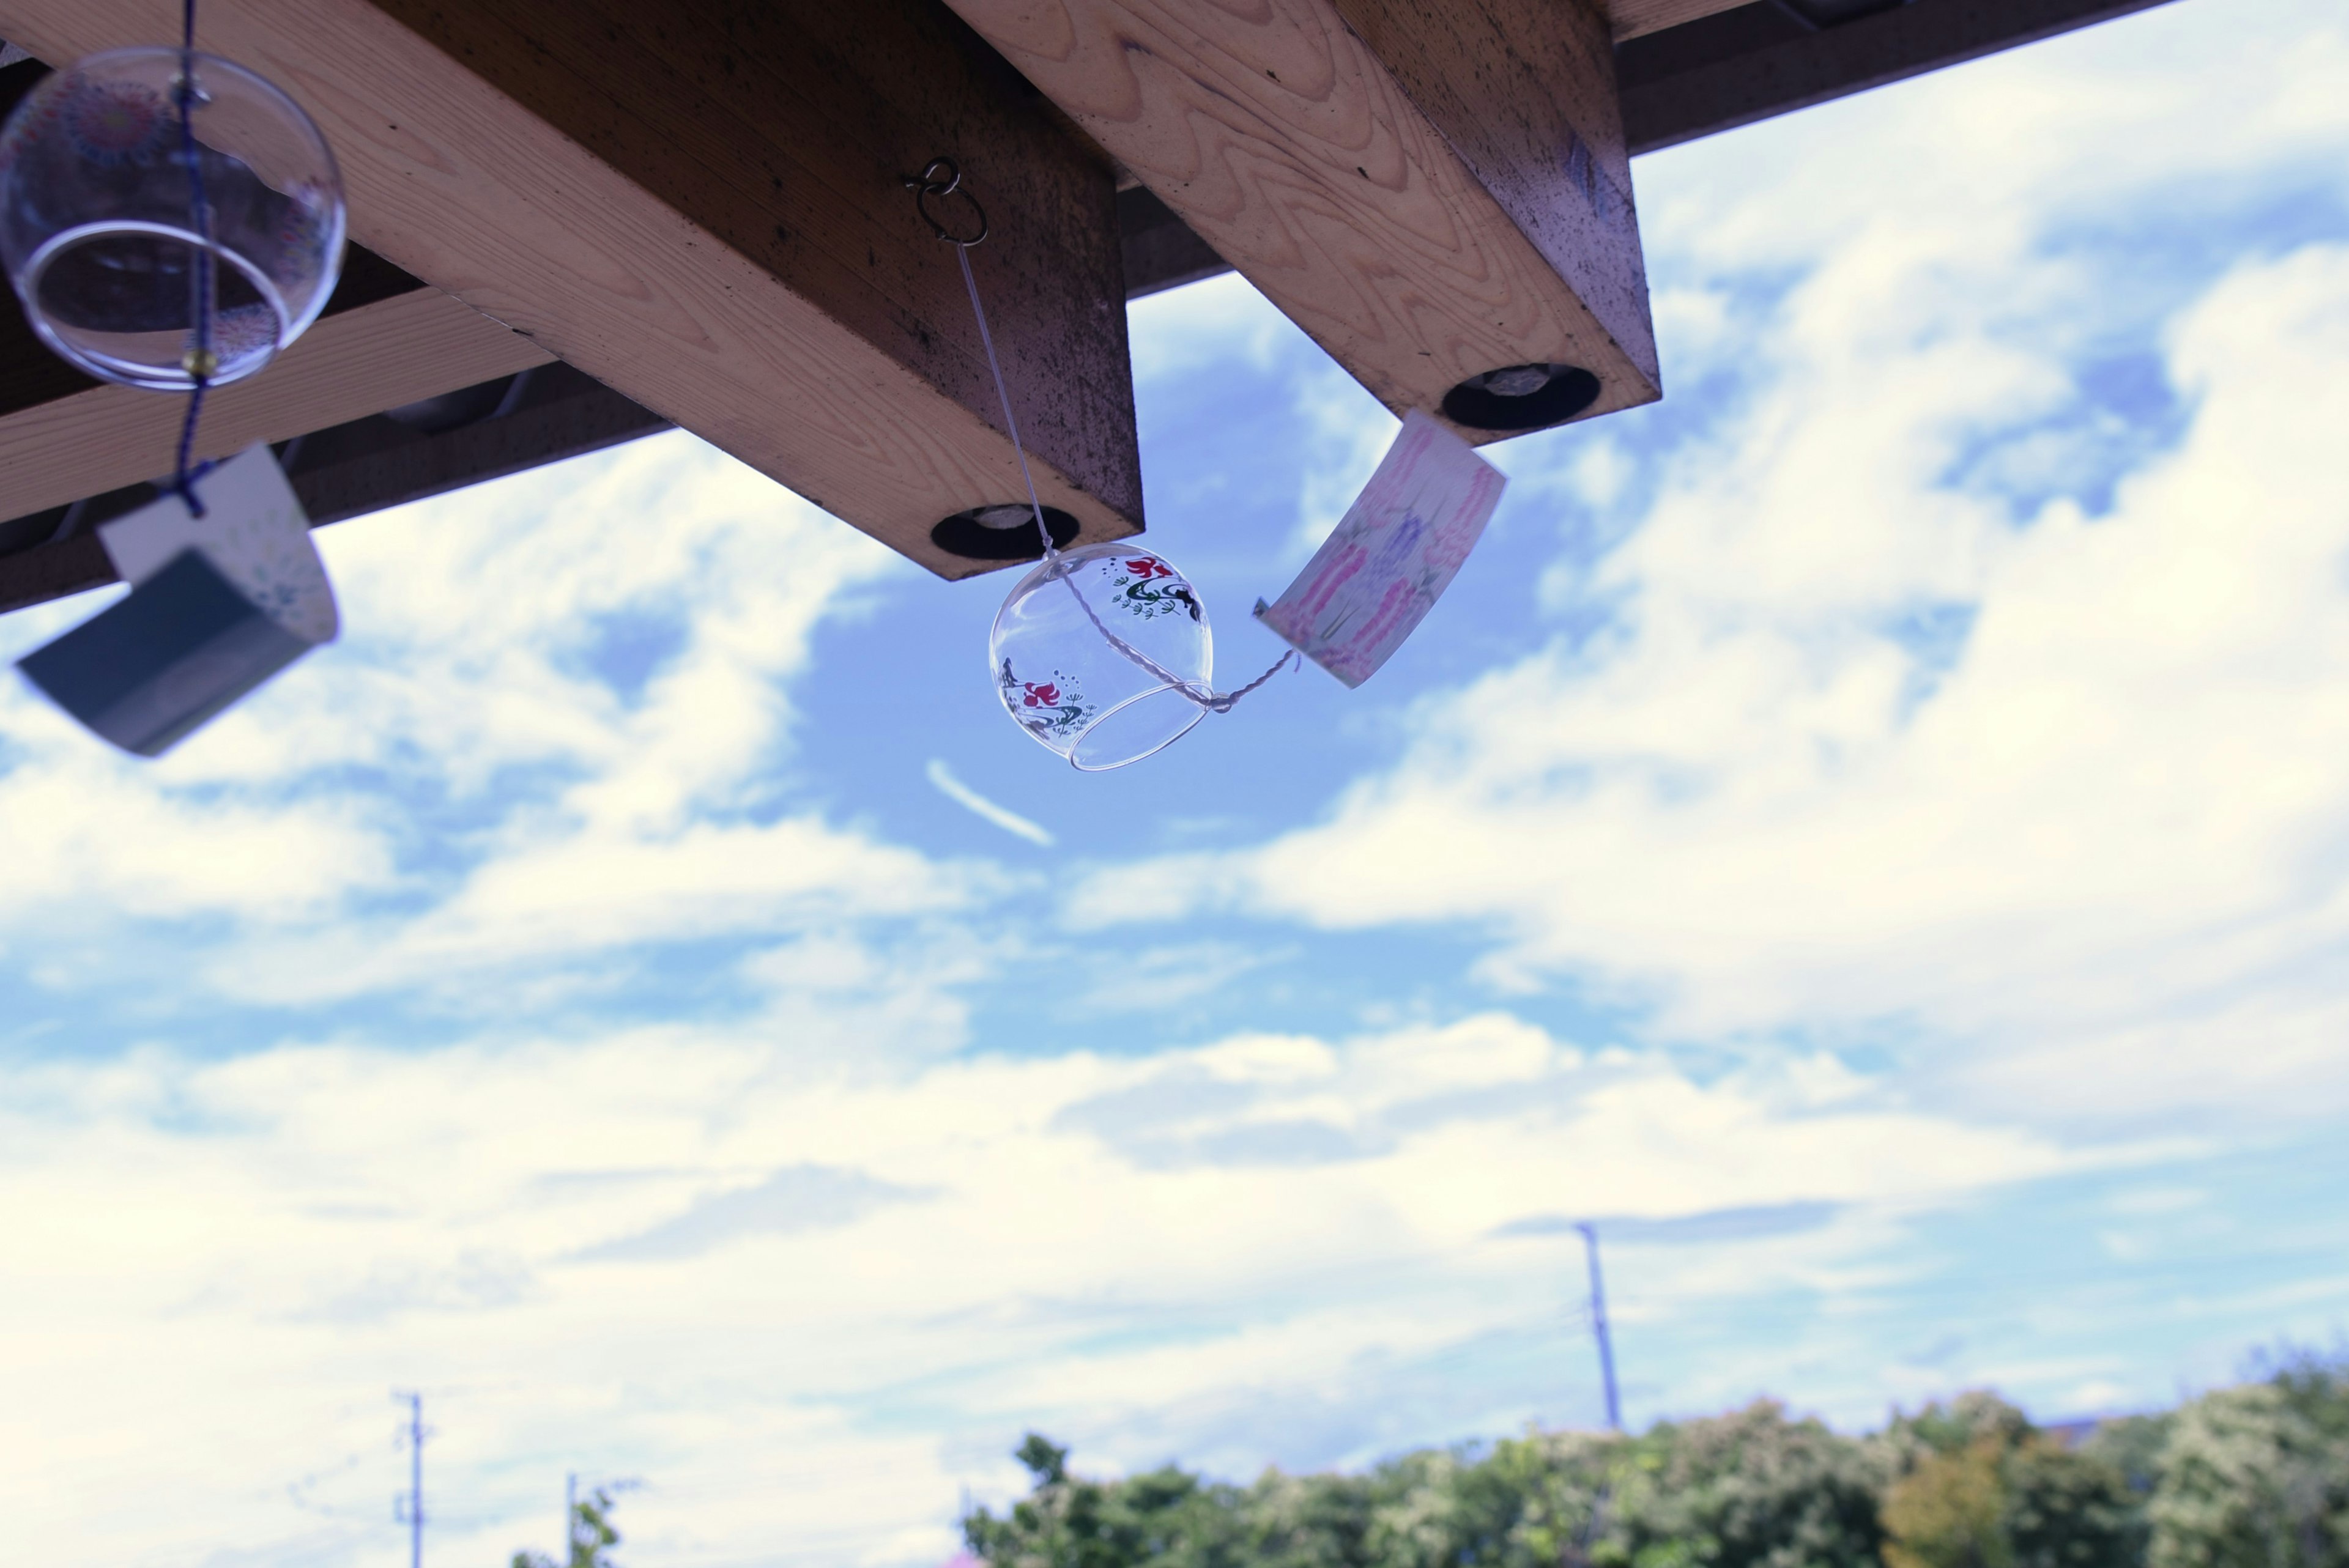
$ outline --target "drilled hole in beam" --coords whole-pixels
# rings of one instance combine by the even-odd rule
[[[1534,364],[1503,367],[1467,378],[1452,388],[1444,398],[1441,411],[1454,424],[1475,429],[1496,431],[1530,430],[1558,423],[1584,411],[1598,398],[1601,385],[1588,370],[1559,364]]]
[[[1038,558],[1043,553],[1036,533],[1034,513],[1027,502],[993,504],[953,514],[934,525],[931,534],[934,544],[945,552],[968,559],[988,561],[1015,561]],[[1077,537],[1080,526],[1075,517],[1057,508],[1042,508],[1045,521],[1056,547],[1064,548]]]

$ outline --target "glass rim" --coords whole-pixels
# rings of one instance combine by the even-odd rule
[[[121,384],[146,386],[156,384],[94,368],[88,351],[64,339],[37,304],[39,285],[50,265],[68,248],[106,235],[138,234],[171,239],[193,251],[209,252],[217,260],[233,267],[255,290],[274,315],[278,326],[266,351],[251,356],[231,373],[209,377],[207,384],[216,387],[243,379],[268,365],[298,333],[282,294],[274,283],[233,250],[187,229],[149,220],[125,218],[87,223],[56,232],[32,252],[10,277],[28,322],[38,336],[63,358],[95,376]],[[183,371],[160,377],[161,386],[193,386],[193,378]]]
[[[1083,772],[1106,772],[1153,757],[1188,733],[1206,715],[1206,708],[1185,696],[1179,686],[1164,683],[1129,696],[1099,714],[1078,733],[1065,755],[1072,767]],[[1191,718],[1153,746],[1113,761],[1091,764],[1079,760],[1078,755],[1088,738],[1112,717],[1138,704],[1171,693],[1181,698],[1192,710]]]

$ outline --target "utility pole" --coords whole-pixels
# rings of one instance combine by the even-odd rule
[[[393,1398],[409,1404],[409,1413],[405,1437],[411,1461],[410,1485],[408,1491],[395,1498],[394,1521],[409,1524],[411,1539],[411,1568],[422,1568],[422,1537],[426,1519],[421,1476],[421,1453],[425,1434],[420,1417],[421,1393],[393,1393]]]
[[[564,1516],[564,1553],[557,1561],[557,1568],[569,1568],[577,1554],[576,1472],[568,1472],[566,1476],[565,1503]]]
[[[1586,1221],[1576,1225],[1585,1240],[1587,1252],[1590,1312],[1602,1372],[1608,1423],[1610,1430],[1622,1431],[1619,1395],[1605,1303],[1597,1234],[1594,1226]]]

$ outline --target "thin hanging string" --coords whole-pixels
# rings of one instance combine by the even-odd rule
[[[194,382],[179,439],[172,488],[195,518],[203,518],[207,512],[194,488],[195,481],[215,467],[211,460],[191,467],[194,442],[210,379],[218,367],[212,345],[215,281],[211,214],[191,123],[196,88],[194,49],[196,0],[183,0],[181,67],[176,92],[181,154],[188,171],[191,216],[199,240],[191,282],[191,313],[194,318],[194,346],[181,359]]]
[[[1288,650],[1259,676],[1237,690],[1222,693],[1177,675],[1119,636],[1104,624],[1061,563],[1062,558],[1047,523],[1018,428],[985,310],[968,258],[969,250],[988,238],[989,226],[983,209],[969,192],[959,191],[960,170],[951,159],[933,159],[920,175],[905,181],[915,192],[918,211],[938,238],[954,245],[1004,418],[1029,496],[1048,574],[1061,581],[1096,631],[1116,652],[1208,712],[1224,713],[1285,667],[1296,655]],[[952,233],[932,216],[924,203],[927,198],[960,193],[978,216],[978,232],[968,240]]]

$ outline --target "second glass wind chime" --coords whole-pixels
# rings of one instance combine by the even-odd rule
[[[277,87],[238,64],[196,50],[194,0],[186,0],[180,45],[119,48],[88,57],[43,78],[0,127],[0,258],[36,334],[66,361],[98,379],[189,398],[164,498],[98,530],[131,595],[19,663],[26,677],[93,730],[136,754],[157,756],[338,629],[333,597],[292,490],[264,446],[218,465],[196,460],[196,445],[206,392],[260,372],[317,318],[334,290],[345,249],[346,207],[337,165],[316,123]]]

